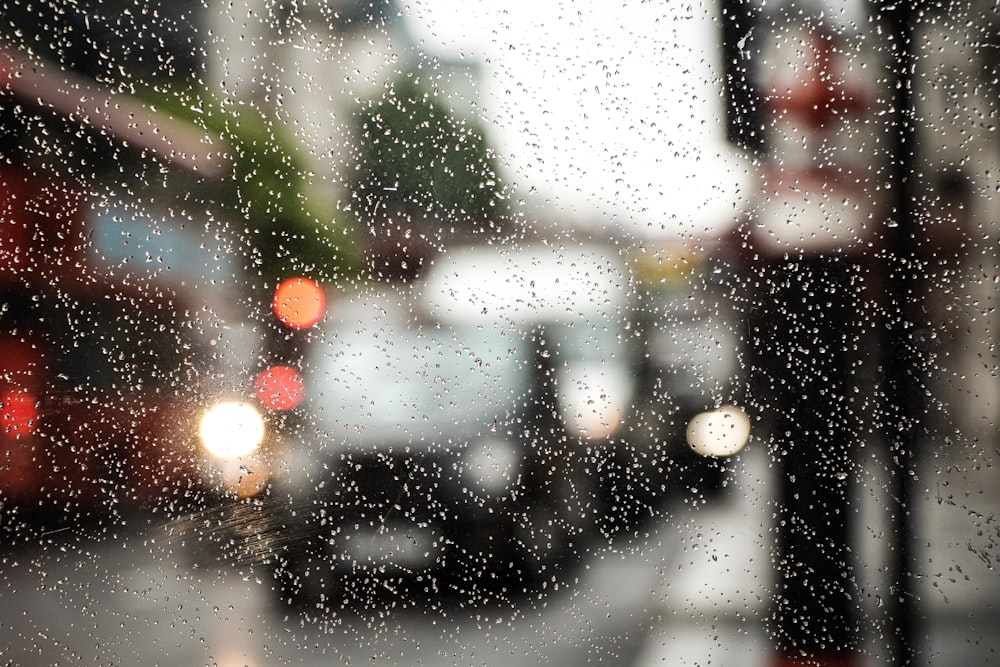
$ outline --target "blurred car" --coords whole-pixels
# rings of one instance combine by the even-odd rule
[[[315,334],[303,361],[306,397],[301,406],[309,421],[299,444],[289,449],[266,500],[282,518],[274,570],[280,594],[285,602],[333,600],[352,582],[377,582],[394,586],[416,584],[430,590],[447,587],[446,581],[535,580],[552,576],[581,552],[596,517],[591,470],[586,470],[586,459],[555,417],[551,369],[535,335],[514,328],[443,322],[428,316],[419,285],[364,291],[343,297]]]
[[[437,319],[539,332],[551,357],[557,416],[568,434],[592,454],[597,471],[604,510],[603,529],[610,536],[633,525],[674,498],[713,493],[724,483],[725,459],[745,444],[739,437],[747,425],[740,411],[730,406],[738,380],[738,342],[732,313],[706,249],[690,238],[669,243],[621,246],[601,240],[565,240],[516,244],[505,247],[473,246],[452,250],[428,269],[424,296]],[[712,432],[704,426],[726,427],[726,434]]]
[[[604,243],[575,243],[456,247],[437,257],[417,282],[343,295],[323,322],[301,337],[303,390],[301,435],[288,443],[266,500],[272,509],[264,514],[281,527],[273,567],[279,593],[285,602],[333,601],[351,581],[416,582],[432,589],[450,572],[516,573],[523,578],[546,576],[600,537],[612,537],[669,497],[692,493],[694,485],[719,484],[722,457],[739,449],[741,441],[722,452],[717,445],[746,437],[738,413],[722,401],[733,378],[736,345],[694,280],[687,276],[671,289],[636,287],[635,270],[624,254]]]
[[[734,404],[740,394],[741,373],[738,319],[724,290],[723,269],[717,266],[713,249],[695,239],[680,239],[633,250],[631,261],[637,296],[635,323],[642,344],[636,376],[640,385],[626,438],[635,449],[639,460],[633,462],[642,497],[650,503],[663,502],[657,498],[683,496],[699,500],[715,495],[725,486],[726,458],[739,452],[749,439],[749,418]]]

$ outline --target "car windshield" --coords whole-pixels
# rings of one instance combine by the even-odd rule
[[[516,331],[506,333],[478,327],[463,327],[451,330],[410,325],[376,327],[367,321],[361,325],[326,329],[326,342],[316,348],[308,362],[312,371],[311,412],[321,425],[325,438],[350,444],[405,445],[430,445],[484,435],[523,411],[530,398],[532,372],[527,344]]]

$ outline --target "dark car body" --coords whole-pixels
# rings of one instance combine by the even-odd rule
[[[289,449],[281,472],[275,476],[269,499],[285,518],[275,570],[284,597],[314,599],[361,578],[428,583],[464,570],[485,572],[488,578],[514,569],[527,579],[547,575],[578,550],[597,509],[582,455],[558,424],[549,395],[550,370],[540,361],[535,338],[514,328],[450,325],[419,316],[409,290],[366,291],[341,301],[312,344],[306,360],[307,398],[302,408],[309,416],[300,443]]]

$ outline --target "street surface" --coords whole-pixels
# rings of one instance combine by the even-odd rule
[[[27,549],[10,548],[4,553],[0,613],[0,664],[23,665],[65,664],[170,666],[207,665],[533,665],[630,664],[650,626],[647,603],[670,556],[672,541],[655,533],[597,554],[580,568],[578,586],[509,603],[470,605],[453,600],[431,601],[405,609],[394,609],[391,594],[372,602],[371,607],[319,618],[305,617],[275,606],[266,568],[211,557],[176,521],[107,540],[75,540],[71,531],[46,536],[46,546]]]
[[[52,534],[30,547],[7,546],[2,557],[0,620],[0,664],[21,665],[276,665],[638,665],[700,665],[753,667],[767,665],[767,637],[763,626],[771,578],[769,552],[768,465],[761,446],[740,456],[728,496],[717,503],[679,502],[661,521],[593,552],[572,587],[501,602],[474,605],[457,600],[429,600],[404,608],[389,595],[362,609],[317,618],[301,616],[274,605],[269,579],[262,565],[211,556],[188,517],[126,529],[95,539],[77,536],[72,529]],[[924,468],[925,495],[917,510],[922,530],[920,665],[983,665],[1000,663],[998,558],[1000,502],[992,451],[972,455],[931,457]],[[878,457],[873,456],[860,471],[857,535],[863,608],[870,615],[865,664],[881,664],[887,626],[880,614],[887,592],[882,564],[892,544]]]
[[[742,457],[731,503],[711,505],[673,518],[679,540],[678,557],[650,598],[661,605],[653,617],[659,620],[633,664],[640,667],[697,665],[717,667],[767,667],[770,657],[768,637],[764,625],[768,609],[768,588],[773,580],[771,561],[772,532],[768,490],[771,473],[760,447]],[[917,658],[913,664],[939,667],[1000,665],[1000,577],[996,576],[1000,555],[1000,453],[995,448],[953,443],[926,450],[917,474],[922,490],[913,507],[917,536]],[[864,629],[859,666],[888,665],[889,635],[894,627],[885,616],[890,593],[886,570],[895,541],[887,512],[891,504],[885,481],[888,468],[885,456],[869,447],[858,463],[853,546]]]

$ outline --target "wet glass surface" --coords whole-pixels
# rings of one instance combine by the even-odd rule
[[[0,2],[0,564],[0,661],[5,664],[752,665],[986,665],[996,661],[997,447],[997,117],[1000,14],[991,2],[723,1],[682,4],[577,2],[472,4],[448,0],[163,1]]]

